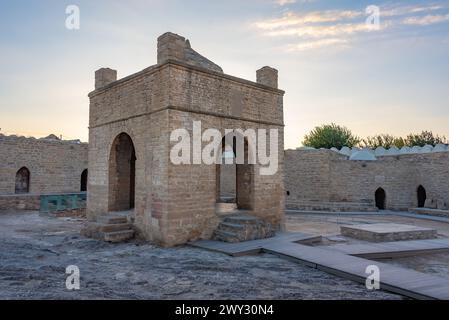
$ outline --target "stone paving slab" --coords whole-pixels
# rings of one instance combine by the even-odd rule
[[[449,280],[444,278],[418,272],[413,270],[402,268],[379,262],[352,256],[336,252],[330,252],[327,250],[298,244],[277,242],[264,245],[263,251],[275,254],[279,256],[285,256],[291,260],[296,260],[301,263],[304,262],[309,266],[314,264],[318,269],[362,283],[365,283],[368,274],[365,273],[367,267],[371,265],[376,265],[380,270],[381,280],[381,289],[405,295],[406,296],[419,299],[449,299]]]
[[[381,289],[404,295],[408,297],[419,299],[449,299],[449,280],[447,279],[395,266],[350,255],[337,250],[333,251],[323,248],[308,246],[296,243],[300,239],[309,240],[314,236],[298,233],[292,234],[284,233],[272,238],[231,244],[214,241],[200,241],[189,244],[193,246],[225,253],[234,256],[264,252],[270,253],[332,274],[364,284],[367,278],[366,267],[373,265],[379,267]],[[435,241],[434,245],[446,243],[443,241]],[[408,244],[411,249],[413,245]]]
[[[319,247],[331,251],[338,251],[350,255],[367,258],[385,258],[402,257],[421,254],[437,253],[442,252],[449,252],[449,238],[442,239],[419,240],[403,241],[399,241],[378,243],[358,244],[341,244]]]
[[[293,242],[306,242],[317,241],[321,240],[321,236],[312,235],[298,232],[280,232],[282,233],[277,233],[275,237],[264,239],[248,241],[236,243],[229,243],[220,241],[208,240],[202,240],[188,243],[189,245],[200,248],[219,252],[227,254],[233,256],[238,256],[254,254],[260,253],[264,245],[268,242],[276,241]]]

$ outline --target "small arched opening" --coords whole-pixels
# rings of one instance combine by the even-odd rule
[[[108,207],[109,211],[122,211],[134,208],[135,202],[135,177],[136,155],[133,142],[130,136],[125,133],[121,133],[115,138],[111,148],[109,163],[109,203]]]
[[[380,210],[385,210],[386,208],[386,194],[384,189],[382,188],[378,188],[375,192],[375,201],[376,207]]]
[[[81,177],[80,190],[81,192],[85,192],[87,191],[88,173],[88,169],[86,169],[82,172]]]
[[[419,185],[419,187],[417,189],[417,199],[418,207],[423,207],[425,206],[426,196],[426,192],[425,188],[421,185]]]
[[[30,172],[27,167],[23,167],[17,171],[15,179],[15,192],[16,194],[20,194],[29,193],[30,189]]]

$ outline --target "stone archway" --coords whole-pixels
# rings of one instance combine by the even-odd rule
[[[425,188],[421,185],[419,185],[417,189],[417,199],[418,207],[422,207],[421,208],[425,206],[425,202],[427,197],[426,196],[426,192]]]
[[[109,192],[108,197],[109,203],[108,207],[109,211],[123,211],[133,209],[135,204],[135,172],[136,158],[134,145],[130,136],[125,133],[121,133],[115,138],[111,148],[109,162]]]
[[[15,193],[18,194],[29,193],[30,189],[30,172],[27,167],[23,167],[17,171],[15,179]]]
[[[375,201],[376,207],[380,210],[385,210],[386,208],[386,194],[384,189],[382,188],[378,188],[375,192]]]
[[[88,173],[88,169],[86,169],[82,172],[81,177],[80,186],[80,190],[81,192],[85,192],[87,191]]]
[[[237,155],[237,139],[234,133],[232,146],[226,143],[226,136],[222,138],[221,146],[223,155],[232,153],[233,164],[224,164],[225,155],[222,159],[222,164],[217,164],[216,168],[216,203],[229,202],[231,201],[224,201],[225,195],[233,192],[235,196],[234,200],[232,202],[236,204],[237,209],[249,210],[253,210],[254,182],[254,164],[249,163],[249,157],[248,140],[243,137],[238,137],[243,139],[244,163],[236,163]],[[227,186],[230,190],[223,190]],[[223,179],[228,179],[228,181],[223,181]]]

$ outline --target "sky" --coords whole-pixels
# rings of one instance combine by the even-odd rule
[[[109,67],[118,70],[118,77],[122,78],[156,63],[156,38],[167,30],[189,38],[193,48],[222,67],[225,73],[254,81],[258,68],[267,65],[279,69],[279,87],[284,90],[285,148],[299,148],[305,134],[316,126],[332,122],[346,126],[361,137],[382,133],[400,135],[427,130],[449,137],[449,1],[428,1],[268,0],[139,0],[117,1],[112,0],[78,1],[44,0],[14,1],[0,0],[0,133],[41,137],[53,133],[66,139],[88,140],[88,94],[94,87],[94,71],[102,67]],[[73,30],[66,28],[66,7],[74,4],[80,9],[80,28]]]

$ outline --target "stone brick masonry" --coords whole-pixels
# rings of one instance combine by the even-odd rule
[[[78,192],[80,191],[82,172],[88,167],[87,160],[87,155],[88,145],[84,143],[80,143],[76,141],[63,141],[54,138],[46,139],[40,139],[0,135],[0,209],[38,209],[38,195],[44,193],[55,193]],[[27,194],[15,195],[16,190],[16,174],[23,167],[27,168],[29,172],[29,189]]]
[[[224,133],[224,129],[279,129],[279,171],[273,176],[260,176],[258,165],[241,165],[239,173],[243,177],[237,185],[240,195],[240,204],[252,214],[276,226],[280,226],[283,216],[284,199],[283,178],[283,91],[277,89],[277,71],[268,67],[258,74],[259,83],[245,80],[224,74],[218,66],[194,51],[183,37],[168,32],[158,39],[158,64],[119,80],[110,77],[115,75],[108,69],[101,69],[96,72],[96,90],[90,93],[89,170],[88,217],[91,221],[109,212],[114,206],[114,197],[111,191],[117,188],[117,177],[110,168],[111,155],[117,151],[115,142],[120,133],[129,136],[135,149],[135,191],[129,191],[129,184],[123,187],[122,191],[134,196],[135,228],[147,239],[169,246],[200,238],[210,238],[219,221],[215,211],[217,199],[217,166],[201,164],[187,165],[175,165],[170,162],[169,157],[171,147],[170,134],[174,129],[185,128],[191,133],[193,121],[201,121],[203,130],[214,127]]]
[[[336,210],[346,209],[346,211],[369,210],[375,209],[375,193],[378,188],[384,189],[386,194],[386,209],[397,210],[405,210],[418,206],[417,190],[420,185],[424,187],[427,199],[440,204],[441,209],[448,209],[449,199],[449,152],[433,152],[427,153],[380,156],[374,161],[352,161],[346,156],[331,150],[319,149],[321,150],[285,150],[285,188],[288,193],[286,200],[287,208],[297,209]]]

